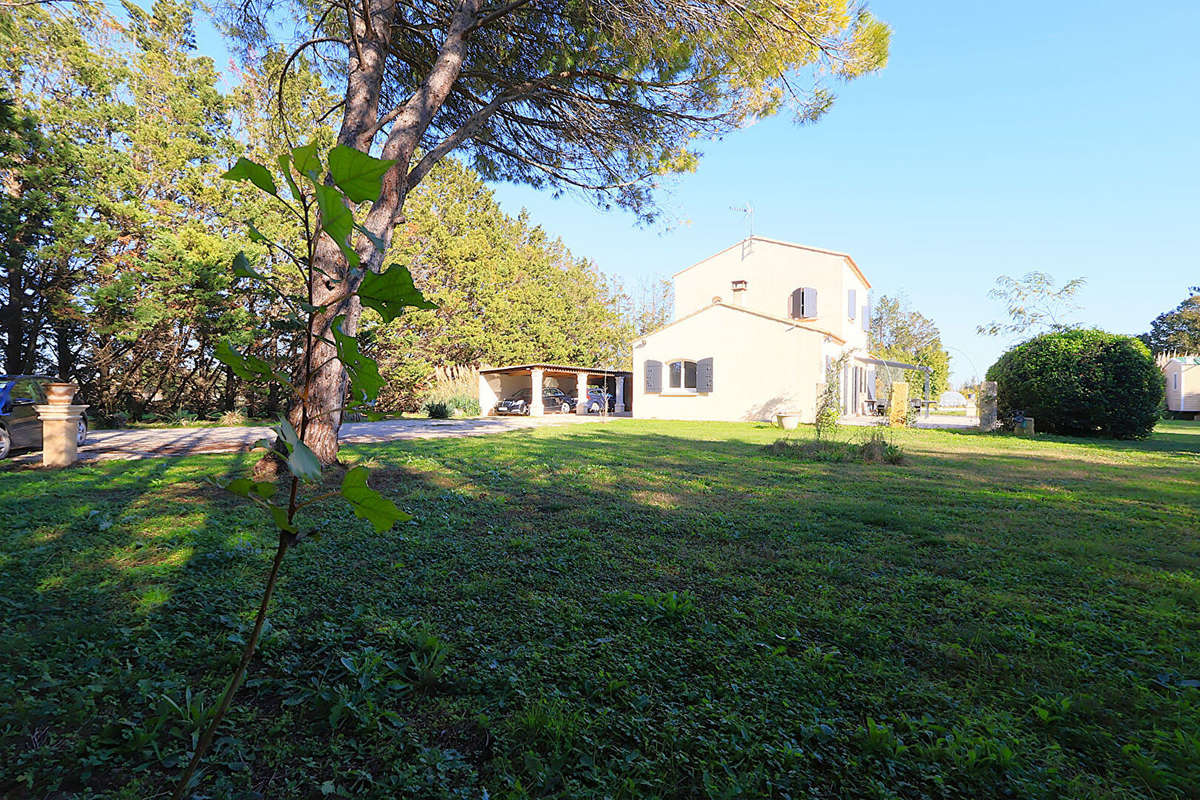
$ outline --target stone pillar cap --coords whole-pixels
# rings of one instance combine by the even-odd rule
[[[54,421],[63,420],[70,420],[80,417],[85,410],[91,406],[86,404],[78,405],[48,404],[35,404],[34,408],[42,420],[50,420]]]

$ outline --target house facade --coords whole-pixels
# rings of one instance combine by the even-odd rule
[[[663,328],[636,338],[633,343],[634,385],[638,393],[637,417],[705,420],[770,420],[780,412],[799,413],[803,422],[814,420],[820,390],[826,382],[826,369],[846,353],[847,359],[839,375],[844,413],[863,413],[875,395],[875,361],[868,352],[871,285],[850,255],[753,236],[673,275],[675,319]]]
[[[1190,355],[1174,355],[1162,359],[1161,364],[1164,373],[1166,385],[1166,406],[1169,411],[1178,413],[1193,412],[1200,412],[1200,356]]]

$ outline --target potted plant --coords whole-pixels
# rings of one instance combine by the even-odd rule
[[[783,411],[776,414],[776,422],[783,430],[795,430],[801,422],[801,415],[799,411]]]

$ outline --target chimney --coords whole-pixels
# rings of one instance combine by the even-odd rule
[[[733,303],[738,306],[743,306],[744,296],[747,286],[747,280],[733,280],[732,283]]]

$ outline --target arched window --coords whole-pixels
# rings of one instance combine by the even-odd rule
[[[683,391],[696,391],[697,385],[697,366],[695,361],[685,360],[675,360],[668,363],[668,388]]]

